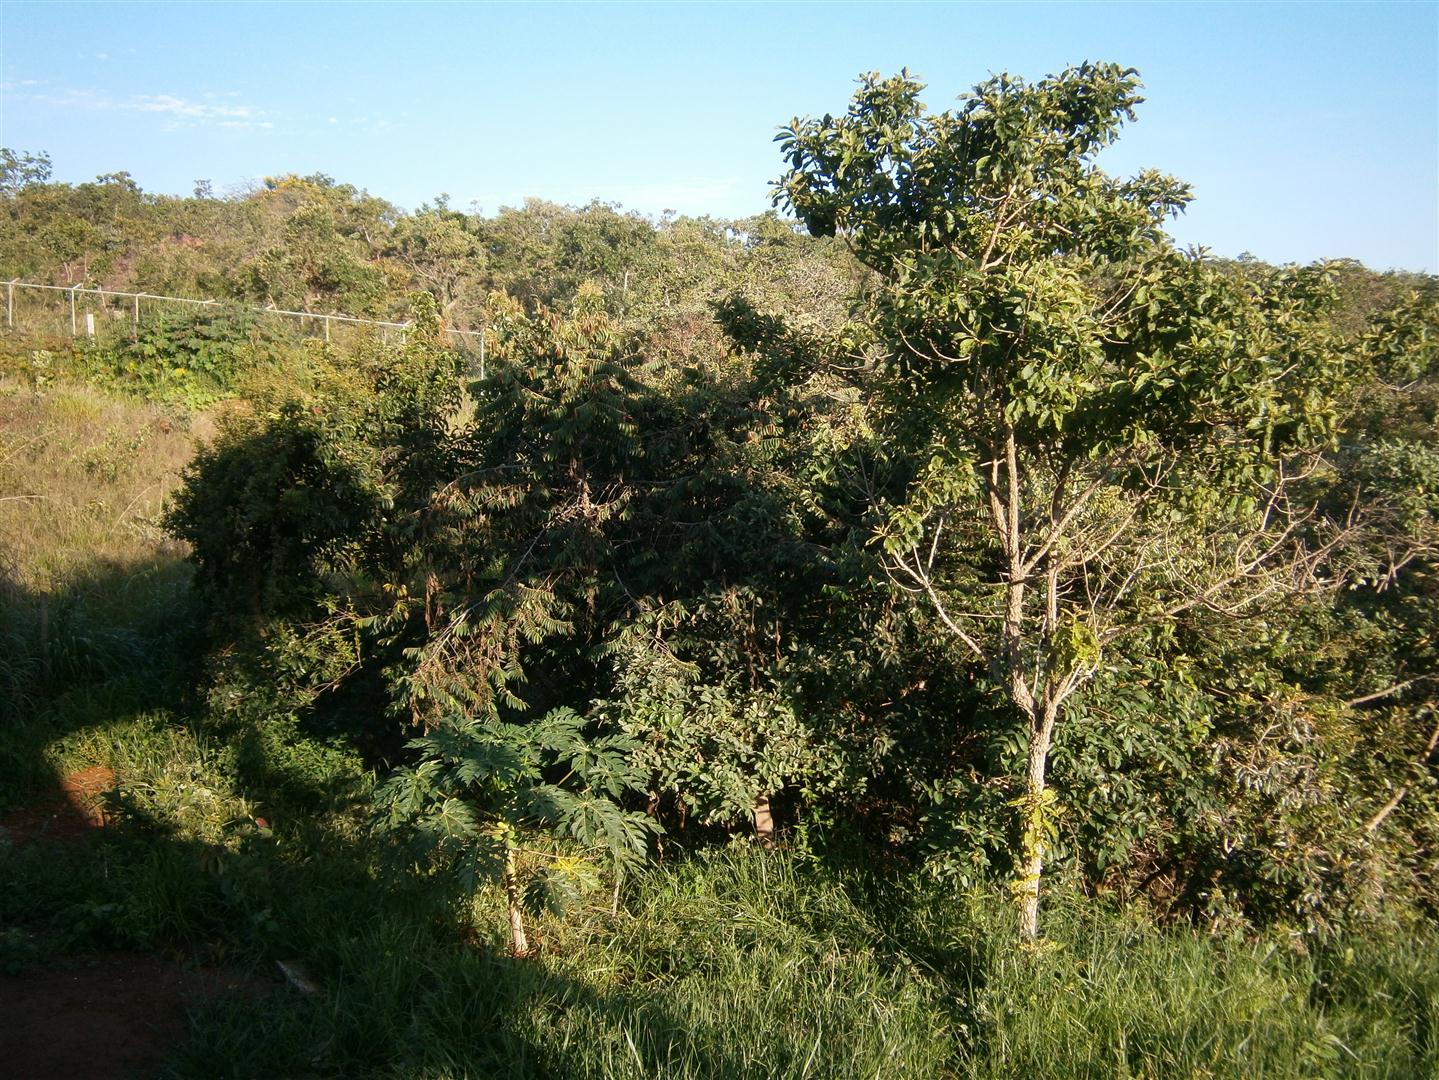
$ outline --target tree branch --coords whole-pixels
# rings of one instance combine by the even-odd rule
[[[1365,825],[1366,832],[1374,833],[1387,817],[1397,808],[1413,786],[1413,780],[1404,783],[1395,793]],[[1415,768],[1422,768],[1439,744],[1439,723],[1436,724],[1425,746],[1424,750],[1415,763]]]

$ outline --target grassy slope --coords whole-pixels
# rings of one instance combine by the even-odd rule
[[[187,575],[179,552],[155,527],[162,498],[190,451],[198,421],[74,386],[51,386],[39,397],[12,384],[0,394],[0,535],[6,553],[0,801],[22,802],[67,771],[101,763],[116,770],[118,826],[68,848],[0,847],[0,962],[19,968],[48,952],[117,947],[196,950],[271,971],[275,960],[300,961],[322,989],[313,999],[290,993],[210,1009],[173,1062],[179,1076],[1000,1077],[1413,1077],[1439,1075],[1439,937],[1393,935],[1306,951],[1285,940],[1220,939],[1154,927],[1141,917],[1074,900],[1052,903],[1047,924],[1059,947],[1035,956],[1014,951],[1011,913],[1000,895],[961,897],[874,879],[839,862],[737,848],[655,868],[627,885],[618,913],[601,904],[538,927],[545,952],[533,962],[503,956],[501,911],[495,895],[461,896],[390,863],[363,828],[363,796],[372,777],[344,750],[314,742],[279,720],[251,729],[222,724],[183,694]]]
[[[174,663],[175,638],[186,617],[189,574],[182,547],[164,537],[158,522],[166,491],[175,486],[204,420],[189,414],[119,399],[80,385],[51,385],[39,394],[13,381],[0,381],[0,719],[6,727],[0,750],[0,808],[53,779],[43,748],[56,725],[68,725],[67,715],[95,710],[109,717],[116,694],[126,694],[135,705],[154,695]]]

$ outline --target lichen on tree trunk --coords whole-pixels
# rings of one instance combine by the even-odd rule
[[[1051,713],[1032,728],[1030,738],[1025,793],[1017,802],[1021,810],[1022,820],[1021,856],[1016,874],[1015,891],[1020,910],[1019,926],[1021,939],[1025,942],[1034,942],[1039,936],[1038,916],[1041,880],[1046,852],[1045,840],[1055,796],[1047,786],[1047,761],[1054,717]]]

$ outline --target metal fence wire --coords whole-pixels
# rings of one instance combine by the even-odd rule
[[[240,304],[233,302],[87,287],[82,285],[58,286],[15,280],[5,282],[5,328],[12,333],[18,329],[44,336],[101,339],[138,335],[146,310],[185,308],[242,311],[292,322],[302,336],[322,337],[328,343],[345,332],[369,328],[388,341],[393,334],[403,343],[413,323],[370,319],[340,314],[303,311]],[[442,327],[441,333],[468,351],[476,352],[483,366],[486,348],[485,332]]]

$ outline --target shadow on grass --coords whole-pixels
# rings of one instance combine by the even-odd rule
[[[124,716],[179,706],[183,699],[195,627],[187,563],[177,556],[133,562],[98,563],[70,578],[58,591],[40,592],[22,587],[0,564],[0,810],[46,792],[58,791],[60,779],[46,750],[57,740],[85,728],[105,726]]]
[[[214,883],[194,871],[202,864],[205,846],[105,812],[115,780],[108,758],[118,750],[162,756],[166,746],[143,744],[163,730],[186,699],[195,629],[187,563],[176,555],[136,561],[102,561],[68,577],[63,587],[44,593],[23,587],[0,565],[0,932],[0,968],[13,971],[46,956],[99,950],[186,947],[205,941],[221,917]]]
[[[697,1067],[684,1025],[664,1008],[663,996],[627,988],[604,992],[566,973],[545,957],[513,959],[498,944],[476,943],[466,895],[442,879],[417,875],[398,866],[404,855],[364,828],[352,806],[316,813],[335,788],[322,776],[308,794],[297,790],[298,774],[284,763],[266,770],[261,742],[248,766],[248,796],[277,816],[270,835],[252,830],[213,868],[224,912],[223,943],[257,970],[275,970],[281,960],[317,987],[312,995],[287,987],[261,1001],[232,999],[199,1012],[192,1037],[176,1051],[171,1067],[178,1077],[401,1076],[564,1077],[593,1074],[597,1038],[625,1034],[610,1051],[617,1067],[605,1074],[678,1075],[677,1062],[690,1065],[685,1075],[746,1076],[750,1071],[711,1046]],[[153,838],[164,830],[146,826]]]
[[[160,774],[178,767],[173,789],[219,792],[209,820],[187,820],[185,804],[166,803],[154,775],[120,775],[107,799],[109,823],[65,835],[0,836],[0,971],[22,972],[61,956],[126,950],[173,955],[190,964],[220,962],[276,981],[276,993],[204,1005],[190,1039],[175,1052],[174,1072],[183,1076],[375,1075],[410,1070],[439,1075],[565,1076],[575,1071],[563,1045],[536,1046],[533,1036],[549,1017],[583,1012],[627,1031],[625,1051],[655,1063],[650,1074],[684,1053],[685,1032],[646,995],[604,995],[536,960],[517,960],[473,944],[454,892],[391,867],[360,819],[369,776],[338,744],[312,738],[290,719],[224,724],[196,714],[189,657],[199,655],[185,565],[177,559],[94,567],[59,593],[42,597],[0,578],[0,707],[0,814],[55,796],[73,764],[112,754]],[[321,990],[307,997],[279,983],[277,960],[306,969]],[[738,1065],[715,1061],[720,1074],[741,1075]],[[165,757],[181,744],[190,756],[174,763]]]

